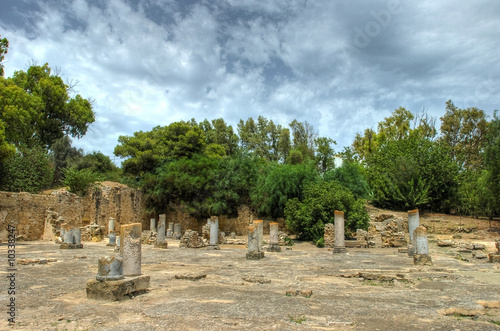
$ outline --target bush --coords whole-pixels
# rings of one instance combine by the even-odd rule
[[[344,161],[340,167],[327,171],[324,175],[324,180],[329,181],[335,180],[348,189],[353,193],[356,198],[360,198],[367,199],[371,196],[371,190],[368,184],[365,174],[364,168],[360,165],[356,163],[352,162],[348,162]]]
[[[364,199],[356,199],[350,191],[334,181],[323,181],[306,186],[304,193],[304,198],[302,201],[296,198],[290,200],[286,203],[285,212],[286,223],[288,228],[305,240],[313,240],[316,242],[323,237],[324,231],[324,224],[329,223],[334,223],[334,211],[339,210],[344,211],[345,225],[347,231],[352,233],[358,229],[367,229],[368,225],[369,217],[364,207]]]
[[[48,188],[52,182],[53,178],[53,169],[46,151],[39,147],[32,148],[20,148],[18,152],[13,156],[9,157],[0,164],[0,189],[5,191],[16,192],[23,192],[37,193],[44,189]]]
[[[77,169],[73,167],[71,168],[67,168],[61,169],[64,177],[63,184],[69,187],[69,191],[76,194],[80,196],[85,196],[90,188],[98,181],[102,181],[101,180],[100,176],[96,173],[88,169],[77,170]]]

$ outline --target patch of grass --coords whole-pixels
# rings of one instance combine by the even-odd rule
[[[294,316],[293,316],[289,314],[288,316],[290,321],[298,324],[302,324],[302,322],[306,321],[306,319],[304,315]]]
[[[488,322],[493,324],[496,325],[500,326],[500,321],[488,320]]]

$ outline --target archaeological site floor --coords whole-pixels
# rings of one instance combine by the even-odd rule
[[[413,266],[413,260],[396,248],[349,248],[347,254],[334,254],[326,248],[318,248],[308,243],[299,243],[279,253],[267,253],[262,260],[246,260],[246,246],[223,245],[217,250],[178,248],[178,241],[170,240],[167,249],[156,249],[149,245],[142,246],[142,273],[151,277],[150,290],[146,293],[115,302],[88,300],[86,296],[86,282],[97,275],[97,258],[106,255],[115,255],[113,248],[106,246],[106,242],[84,244],[84,249],[65,250],[50,242],[18,242],[16,248],[16,259],[58,259],[46,264],[17,265],[16,282],[16,326],[8,327],[6,308],[0,326],[3,330],[270,330],[500,330],[500,264],[487,263],[484,259],[460,259],[452,249],[431,243],[430,252],[434,264],[430,266]],[[0,293],[3,308],[8,299],[6,275],[7,247],[2,243],[0,261],[4,286]],[[493,242],[486,242],[486,251],[493,252]]]

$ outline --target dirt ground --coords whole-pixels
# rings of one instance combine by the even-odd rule
[[[265,258],[257,261],[247,260],[245,245],[221,245],[219,250],[178,248],[178,241],[170,240],[168,249],[156,249],[149,245],[142,245],[142,273],[151,277],[150,290],[146,293],[118,302],[87,300],[85,288],[88,280],[96,277],[98,257],[117,254],[105,242],[84,244],[84,249],[64,250],[52,242],[18,242],[16,249],[16,259],[54,258],[58,261],[41,264],[17,265],[16,278],[16,325],[7,325],[7,303],[10,297],[7,293],[7,247],[2,243],[0,257],[3,289],[0,293],[0,300],[4,311],[0,326],[4,330],[298,330],[500,330],[500,264],[489,263],[484,259],[472,258],[472,253],[459,247],[468,243],[480,243],[485,245],[484,253],[494,252],[494,238],[500,236],[496,231],[488,231],[488,221],[465,219],[434,214],[421,216],[421,223],[429,227],[430,252],[433,262],[433,266],[415,266],[412,259],[395,248],[349,248],[347,254],[334,254],[327,248],[318,248],[309,243],[300,242],[279,253],[265,253]],[[458,247],[439,247],[435,244],[440,237],[451,238]],[[312,290],[312,296],[286,296],[287,290]],[[176,279],[176,275],[207,275],[199,280]],[[372,209],[371,214],[388,212]],[[438,230],[434,234],[432,225]]]

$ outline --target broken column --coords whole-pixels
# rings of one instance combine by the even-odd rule
[[[83,246],[81,243],[81,229],[79,228],[67,228],[65,232],[64,237],[64,241],[60,246],[61,249],[76,249],[83,248]]]
[[[281,252],[281,248],[279,244],[278,232],[279,232],[278,224],[279,223],[274,222],[270,223],[270,238],[267,250],[269,252]]]
[[[174,226],[174,232],[173,237],[178,240],[180,239],[182,235],[181,234],[181,224],[179,223],[175,223]]]
[[[60,237],[62,242],[64,242],[64,237],[67,230],[67,228],[68,224],[66,223],[62,223],[60,227]]]
[[[334,217],[335,237],[333,253],[346,253],[344,233],[345,232],[344,223],[344,212],[335,210],[334,213]]]
[[[133,276],[141,274],[141,237],[142,233],[141,229],[142,227],[141,223],[135,223],[131,224],[121,225],[120,244],[120,254],[123,258],[123,270],[125,276]]]
[[[98,262],[98,272],[96,279],[92,279],[87,282],[86,290],[88,299],[105,300],[109,300],[113,301],[117,300],[121,300],[132,294],[138,294],[146,291],[149,286],[150,280],[150,276],[141,276],[129,278],[124,278],[123,268],[124,260],[122,257],[112,257],[107,256],[99,258]]]
[[[429,254],[427,234],[426,228],[423,226],[418,226],[414,231],[413,235],[414,239],[414,252],[413,257],[415,265],[432,265],[432,260]]]
[[[262,251],[263,232],[263,221],[261,220],[254,220],[253,225],[255,226],[256,236],[257,234],[258,245],[259,251]]]
[[[246,254],[246,258],[250,260],[258,260],[264,257],[264,252],[259,249],[258,231],[256,225],[249,225],[248,230],[248,253]]]
[[[112,217],[110,217],[108,223],[108,236],[109,234],[109,233],[114,232],[115,224],[115,219]]]
[[[209,245],[206,247],[209,249],[220,249],[219,245],[218,244],[219,240],[218,217],[216,216],[212,216],[208,221],[210,225],[210,238]]]
[[[170,238],[173,236],[174,230],[174,223],[170,222],[168,223],[168,227],[166,235],[169,239]]]
[[[152,218],[150,220],[150,230],[151,232],[155,232],[157,231],[156,226],[156,219]]]
[[[115,246],[116,244],[116,239],[117,237],[115,232],[113,230],[111,233],[110,231],[108,238],[109,238],[107,246]]]
[[[408,211],[408,221],[409,235],[408,254],[411,258],[415,253],[414,237],[414,233],[415,229],[419,226],[419,209],[414,209],[416,210],[412,210]]]
[[[104,256],[104,257],[99,258],[98,263],[98,273],[96,277],[97,280],[118,280],[124,278],[123,271],[123,258],[117,257]]]
[[[160,214],[159,217],[159,222],[157,230],[156,240],[154,246],[156,248],[167,248],[168,246],[165,235],[166,221],[166,215],[164,214]]]

